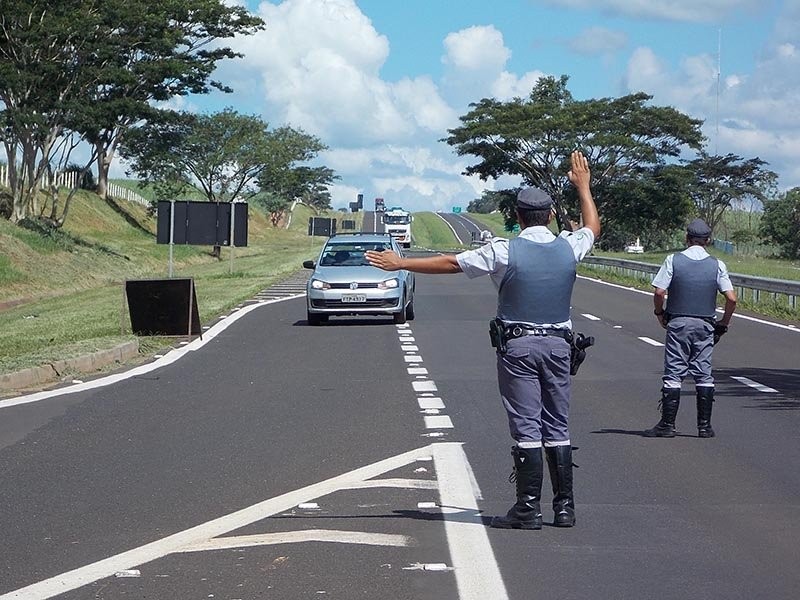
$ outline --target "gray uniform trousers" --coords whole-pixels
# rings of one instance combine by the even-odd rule
[[[665,388],[680,388],[682,380],[688,375],[692,375],[696,386],[706,386],[713,387],[712,366],[713,338],[714,328],[709,321],[695,317],[673,317],[668,321],[665,347],[663,384]]]
[[[511,436],[517,443],[548,442],[569,442],[568,418],[571,387],[570,366],[570,344],[561,337],[528,335],[508,341],[506,353],[497,353],[497,365],[499,389],[508,417]]]

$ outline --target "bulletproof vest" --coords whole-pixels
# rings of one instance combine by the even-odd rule
[[[714,317],[716,309],[718,262],[716,258],[709,256],[701,260],[693,260],[678,252],[673,257],[673,276],[669,286],[666,311],[671,315],[706,317]]]
[[[573,250],[568,242],[560,236],[551,242],[535,242],[518,237],[509,241],[509,260],[507,270],[499,288],[497,317],[505,321],[550,324],[561,323],[569,320],[571,295],[576,275],[576,261]]]

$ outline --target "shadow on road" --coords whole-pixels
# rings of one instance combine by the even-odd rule
[[[800,410],[800,370],[737,367],[729,369],[715,369],[714,374],[717,385],[715,395],[718,400],[727,397],[738,397],[750,402],[744,408],[763,410]],[[733,377],[745,377],[759,384],[775,389],[779,393],[770,393],[760,392],[743,384],[739,385],[731,379]],[[721,382],[727,385],[721,386]]]

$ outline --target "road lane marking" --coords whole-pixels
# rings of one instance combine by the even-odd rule
[[[434,381],[415,381],[411,383],[414,391],[419,392],[434,392],[439,391]]]
[[[599,321],[601,320],[600,317],[595,316],[591,314],[585,313],[586,314],[582,314],[582,316],[590,320],[595,321]]]
[[[413,543],[413,539],[408,536],[396,534],[382,534],[352,531],[330,530],[306,530],[286,532],[217,538],[190,545],[182,549],[182,553],[200,552],[292,543],[309,542],[326,542],[381,546],[408,547]]]
[[[439,397],[421,397],[417,399],[418,404],[421,409],[444,409],[445,407],[443,400]]]
[[[171,554],[178,553],[197,544],[204,543],[251,524],[340,490],[355,488],[376,477],[408,465],[424,457],[434,455],[436,443],[388,458],[329,479],[292,491],[133,549],[10,592],[0,595],[0,600],[44,600],[112,576],[117,572],[128,570]]]
[[[766,386],[746,377],[736,376],[731,376],[731,378],[741,383],[757,390],[764,393],[780,393],[779,391],[773,388]]]
[[[661,343],[648,337],[638,337],[638,339],[650,345],[655,346],[662,346],[665,345]]]
[[[421,356],[417,355],[405,355],[404,357],[404,361],[408,363],[421,363],[423,360]]]
[[[428,374],[428,370],[426,368],[422,367],[408,367],[407,370],[408,374],[413,375],[426,375]]]
[[[460,443],[449,442],[431,445],[440,493],[440,507],[456,507],[467,511],[456,515],[443,511],[444,523],[460,600],[508,600],[507,592],[489,541],[485,526],[481,520],[476,497],[472,489],[469,463]]]
[[[449,416],[445,415],[436,415],[432,416],[425,416],[423,417],[426,429],[448,429],[454,427],[452,422]]]
[[[456,232],[454,228],[441,214],[437,212],[436,215],[439,216],[450,229],[459,244],[464,245],[464,243]]]
[[[405,344],[401,345],[401,349],[406,352],[418,352],[419,350],[418,345]]]

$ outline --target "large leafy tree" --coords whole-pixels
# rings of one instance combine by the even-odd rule
[[[689,117],[672,108],[649,105],[650,96],[640,93],[620,97],[576,101],[567,88],[568,76],[546,77],[539,80],[527,99],[517,98],[507,102],[487,98],[471,105],[471,110],[461,117],[461,126],[451,129],[445,141],[454,147],[459,155],[474,155],[480,162],[468,167],[465,174],[478,174],[482,179],[497,178],[503,175],[520,175],[526,185],[534,185],[547,191],[559,205],[576,214],[577,202],[568,189],[568,157],[574,149],[581,149],[590,161],[598,205],[602,215],[603,191],[662,166],[670,159],[676,159],[685,148],[700,149],[703,139],[700,129],[701,121]]]
[[[147,0],[104,0],[101,16],[104,36],[108,43],[99,49],[108,53],[101,83],[92,90],[92,97],[81,113],[82,129],[96,150],[99,194],[105,196],[109,169],[120,141],[126,130],[139,120],[153,117],[152,103],[188,94],[204,94],[213,89],[230,92],[231,88],[211,78],[219,60],[242,57],[218,41],[235,35],[250,34],[263,27],[263,21],[242,7],[217,0],[161,0],[155,3]]]
[[[120,134],[134,122],[152,114],[152,103],[188,93],[203,93],[212,88],[227,90],[223,84],[209,80],[218,60],[238,56],[217,41],[241,33],[250,33],[262,23],[243,8],[220,0],[163,0],[155,4],[142,0],[64,1],[47,3],[36,0],[6,0],[0,13],[0,133],[8,156],[13,205],[11,219],[17,221],[39,214],[39,188],[50,172],[69,162],[69,154],[77,145],[76,140],[87,140],[95,151],[82,170],[86,171],[95,158],[99,161],[99,179],[102,191]],[[52,220],[58,226],[66,216],[69,197],[60,216]],[[53,210],[59,189],[54,189]]]
[[[760,233],[766,240],[778,246],[783,256],[794,259],[800,258],[800,187],[795,187],[776,199],[764,201],[764,211],[760,224]]]
[[[686,163],[692,175],[690,186],[691,197],[695,205],[698,215],[714,229],[722,220],[726,211],[733,205],[746,199],[756,199],[763,202],[770,196],[777,182],[777,174],[766,168],[767,163],[759,158],[745,159],[732,153],[722,156],[709,155],[701,151],[697,158]]]
[[[94,53],[97,44],[96,33],[100,20],[97,3],[66,0],[51,5],[33,0],[10,0],[3,3],[0,20],[0,134],[7,155],[12,202],[11,221],[16,222],[41,214],[39,191],[52,168],[52,156],[61,149],[62,153],[74,148],[70,128],[73,116],[90,89],[98,85],[103,59]]]

